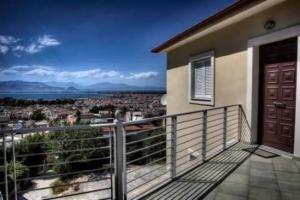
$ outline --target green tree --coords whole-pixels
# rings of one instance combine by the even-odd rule
[[[30,117],[32,120],[41,121],[39,120],[44,120],[45,118],[45,116],[43,112],[42,114],[42,110],[38,109],[37,111],[36,109]]]

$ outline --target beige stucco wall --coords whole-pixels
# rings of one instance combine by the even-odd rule
[[[221,106],[233,104],[242,104],[245,108],[246,98],[246,87],[247,47],[248,39],[295,25],[300,24],[300,0],[288,0],[282,3],[254,16],[211,34],[172,50],[167,53],[167,113],[171,114],[199,110],[206,107],[201,105],[189,103],[188,88],[189,83],[188,68],[188,62],[189,58],[196,55],[213,49],[215,53],[215,106]],[[275,20],[276,26],[273,30],[267,31],[264,28],[264,23],[270,19]]]

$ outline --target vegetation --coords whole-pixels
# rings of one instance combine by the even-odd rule
[[[98,113],[103,110],[105,110],[109,112],[109,114],[107,114],[111,117],[113,117],[115,112],[116,108],[114,105],[110,104],[103,106],[95,106],[91,109],[90,110],[91,113]]]
[[[30,115],[31,120],[36,120],[37,121],[44,120],[46,118],[44,113],[42,113],[42,110],[38,109],[39,110],[35,110],[31,116]]]
[[[55,195],[59,194],[69,189],[70,180],[64,180],[58,179],[54,181],[51,185],[54,196]]]
[[[106,174],[109,170],[110,152],[108,139],[102,137],[103,135],[99,129],[93,128],[78,130],[71,130],[37,133],[27,136],[20,141],[15,143],[15,153],[17,161],[14,169],[12,151],[12,147],[8,145],[6,150],[7,154],[9,189],[13,193],[14,170],[15,170],[17,179],[22,180],[17,182],[18,191],[27,189],[32,186],[31,180],[35,177],[50,175],[54,178],[58,178],[52,185],[54,194],[58,194],[66,190],[71,186],[75,190],[79,190],[79,185],[73,184],[65,186],[76,178],[85,174],[98,173]],[[142,148],[157,143],[162,143],[152,148],[149,148],[144,151],[138,151],[127,156],[128,161],[130,161],[163,149],[166,147],[165,140],[165,136],[160,136],[150,140],[146,140],[126,146],[128,152]],[[147,137],[161,134],[163,130],[158,130],[127,137],[127,142],[134,141]],[[162,152],[132,164],[144,164],[152,160],[164,157],[166,152]],[[4,172],[0,169],[0,182],[4,182]],[[0,155],[3,156],[3,148],[0,147]],[[0,185],[0,191],[4,191],[4,185]],[[54,175],[59,174],[59,176]]]

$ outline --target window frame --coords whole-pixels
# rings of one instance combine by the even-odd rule
[[[209,51],[190,57],[189,60],[189,89],[188,100],[191,104],[195,104],[206,105],[214,106],[215,100],[215,62],[214,51]],[[195,98],[194,91],[195,86],[194,85],[194,69],[193,62],[205,59],[206,59],[209,58],[211,63],[212,77],[212,91],[211,98],[210,98],[201,97]]]

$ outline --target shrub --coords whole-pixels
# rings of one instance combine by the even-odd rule
[[[55,180],[52,184],[51,182],[52,192],[55,196],[56,195],[60,194],[65,191],[69,189],[70,186],[68,185],[70,181],[68,180],[64,180],[59,179]]]

